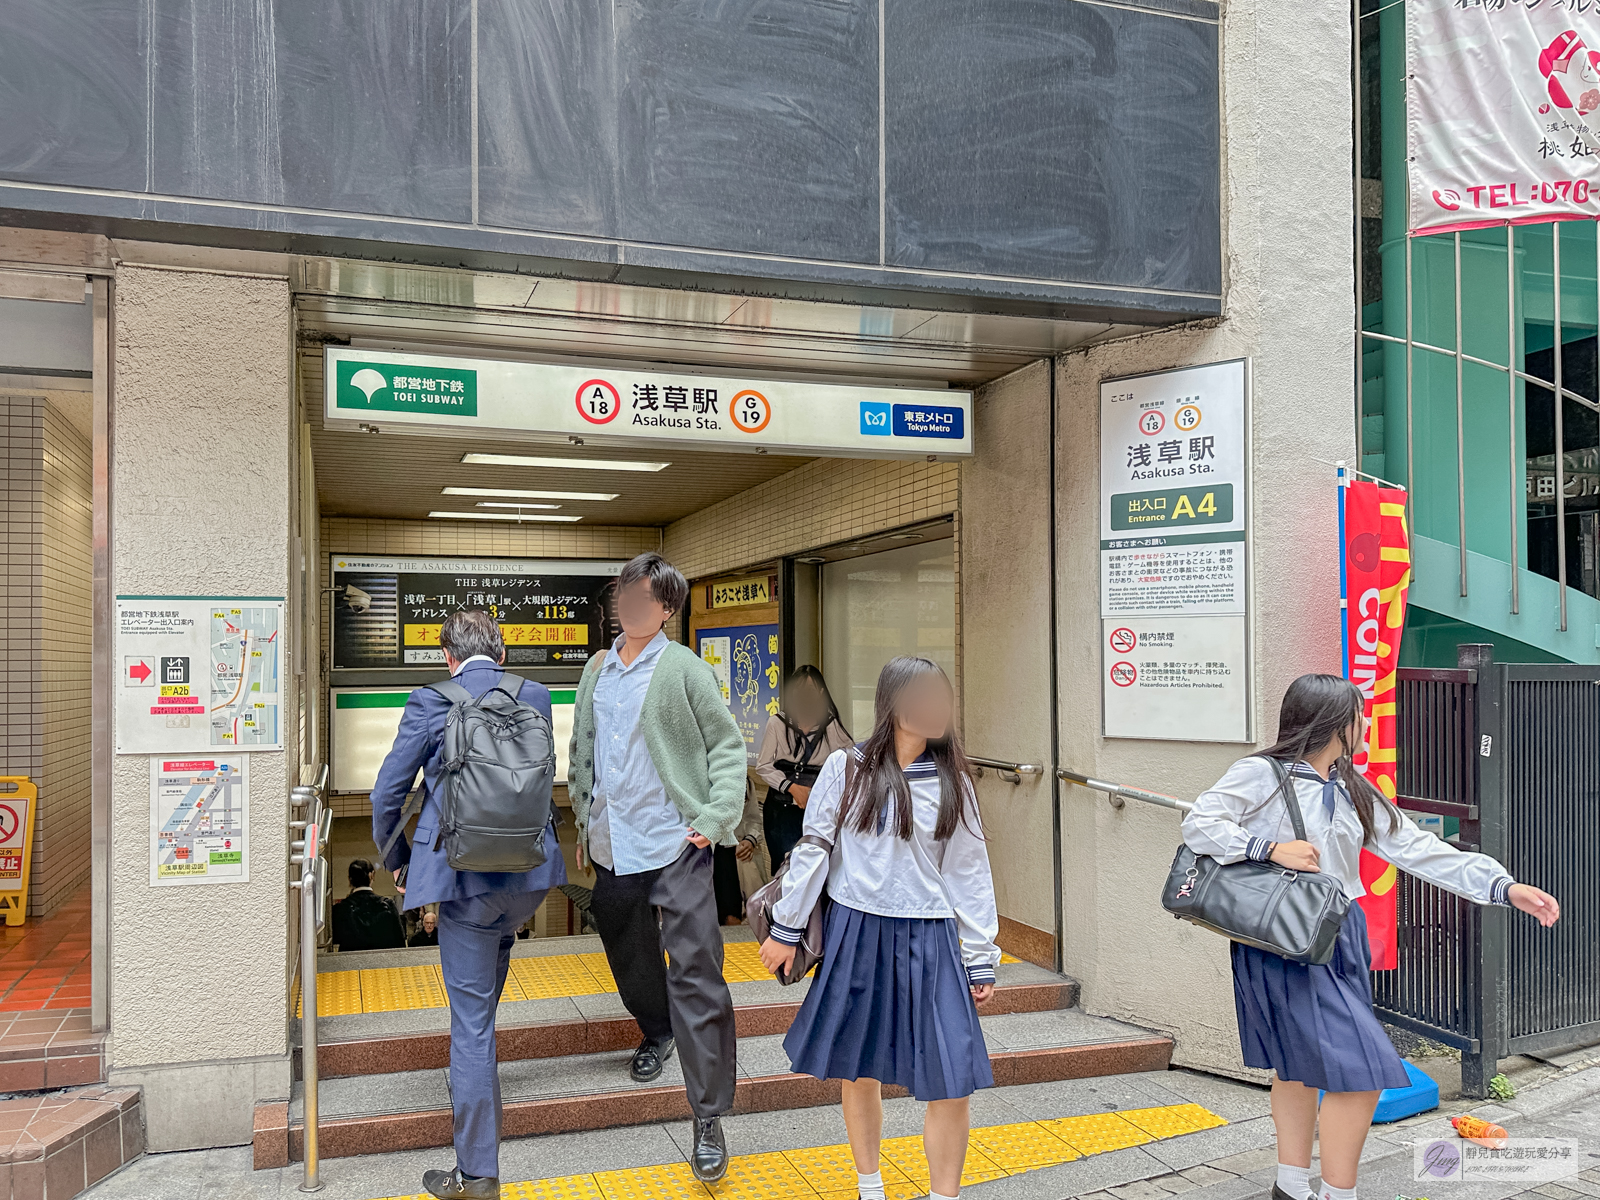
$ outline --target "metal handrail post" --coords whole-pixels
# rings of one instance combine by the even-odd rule
[[[316,825],[308,829],[307,846],[300,879],[300,913],[302,996],[301,1041],[303,1097],[304,1176],[299,1191],[316,1192],[324,1187],[319,1177],[318,1124],[317,997],[317,897],[320,860],[316,856]]]

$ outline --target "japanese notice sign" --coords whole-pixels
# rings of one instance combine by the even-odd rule
[[[1102,382],[1101,545],[1102,685],[1105,736],[1208,741],[1245,741],[1249,735],[1246,540],[1248,517],[1247,362],[1238,360]]]
[[[712,609],[765,605],[773,602],[775,595],[770,575],[713,582],[707,586],[708,607]]]
[[[749,762],[756,762],[767,719],[779,710],[780,665],[779,660],[779,628],[776,623],[707,629],[699,632],[696,639],[698,652],[716,675],[723,697],[744,738]]]
[[[1569,216],[1600,217],[1600,194],[1595,193],[1600,136],[1600,0],[1413,0],[1406,6],[1408,148],[1410,229],[1427,233]]]
[[[247,754],[187,758],[159,755],[151,757],[151,838],[150,885],[155,886],[249,882],[248,836],[249,818]]]
[[[333,428],[450,427],[473,431],[475,435],[553,433],[604,443],[609,439],[703,447],[881,458],[971,455],[972,393],[964,390],[804,381],[715,374],[691,367],[603,368],[594,365],[495,360],[328,347],[325,353],[325,419]]]
[[[281,703],[283,599],[276,597],[122,597],[116,599],[116,650],[118,669],[115,742],[117,753],[175,753],[230,748],[245,750],[282,750]]]
[[[506,650],[506,666],[581,666],[615,637],[614,583],[622,562],[534,559],[366,558],[332,555],[330,562],[334,590],[333,665],[336,669],[392,669],[446,663],[438,634],[449,615],[468,608],[486,611],[499,623]]]
[[[25,919],[38,791],[36,786],[27,776],[0,776],[0,910],[7,925],[21,925]]]

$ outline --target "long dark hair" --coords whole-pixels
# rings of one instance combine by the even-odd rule
[[[1384,811],[1390,833],[1399,825],[1395,805],[1353,766],[1352,757],[1358,747],[1351,745],[1350,730],[1364,714],[1365,700],[1358,688],[1343,677],[1327,674],[1306,674],[1291,682],[1281,704],[1277,741],[1261,753],[1292,767],[1337,737],[1343,751],[1335,763],[1339,778],[1348,790],[1362,826],[1364,842],[1370,843],[1374,837],[1378,810]],[[1268,799],[1276,797],[1289,782],[1284,782]]]
[[[911,789],[896,756],[895,733],[900,699],[908,686],[932,673],[949,689],[949,679],[937,664],[923,657],[903,656],[892,659],[881,671],[875,692],[875,721],[872,733],[858,749],[845,752],[861,756],[841,802],[840,825],[864,834],[874,833],[886,826],[884,807],[893,802],[892,830],[898,838],[910,840],[913,830]],[[973,828],[972,770],[953,727],[942,739],[928,741],[928,749],[936,764],[940,785],[940,806],[933,836],[944,841],[954,833],[959,822]]]
[[[820,691],[827,713],[816,729],[825,731],[831,724],[837,724],[847,737],[851,736],[844,723],[822,673],[817,667],[811,664],[804,664],[794,669],[785,682],[786,691],[802,681],[808,681]],[[779,715],[794,742],[800,742],[809,731],[800,729],[784,709],[780,709]]]

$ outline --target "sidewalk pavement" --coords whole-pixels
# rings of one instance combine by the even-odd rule
[[[1162,1200],[1181,1193],[1186,1200],[1264,1200],[1274,1180],[1276,1161],[1266,1088],[1180,1069],[994,1089],[973,1097],[974,1126],[1182,1102],[1196,1103],[1226,1119],[1229,1124],[965,1187],[965,1200]],[[1576,1178],[1531,1189],[1529,1200],[1600,1199],[1600,1067],[1578,1062],[1501,1105],[1456,1100],[1408,1121],[1374,1127],[1362,1160],[1361,1200],[1427,1196],[1431,1200],[1505,1200],[1529,1189],[1493,1184],[1422,1182],[1413,1179],[1411,1141],[1453,1133],[1447,1117],[1468,1110],[1504,1125],[1512,1135],[1577,1139],[1595,1158],[1595,1168]],[[287,1200],[299,1196],[300,1166],[252,1172],[250,1148],[146,1155],[85,1192],[89,1200]],[[690,1128],[685,1122],[512,1140],[502,1147],[502,1179],[506,1183],[633,1167],[683,1163],[690,1148]],[[423,1170],[452,1164],[447,1148],[325,1160],[323,1200],[376,1200],[417,1194]],[[846,1140],[839,1109],[831,1107],[732,1116],[725,1121],[732,1153],[742,1155],[837,1144]],[[886,1102],[885,1138],[920,1133],[922,1105],[905,1099]],[[541,1193],[505,1187],[506,1199]]]

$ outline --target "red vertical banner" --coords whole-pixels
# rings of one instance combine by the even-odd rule
[[[1354,763],[1380,791],[1393,800],[1397,793],[1396,676],[1411,570],[1404,490],[1362,481],[1347,481],[1341,489],[1342,587],[1345,608],[1343,636],[1345,674],[1365,695],[1370,723],[1367,752]],[[1388,970],[1397,966],[1395,867],[1365,850],[1361,854],[1361,879],[1368,892],[1360,901],[1367,920],[1373,969]]]

